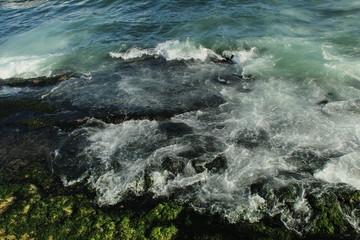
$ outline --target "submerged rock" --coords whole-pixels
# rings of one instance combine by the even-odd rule
[[[163,157],[161,165],[162,169],[167,170],[175,174],[180,173],[182,172],[185,167],[186,163],[183,161],[178,159],[174,159],[170,157]]]
[[[317,153],[315,152],[311,149],[304,149],[300,150],[301,149],[294,151],[290,154],[290,156],[285,159],[288,163],[296,167],[297,167],[298,171],[304,172],[308,172],[312,174],[314,174],[317,170],[322,169],[331,158],[336,158],[342,156],[343,154],[339,152],[329,152]]]
[[[192,162],[193,167],[196,171],[198,173],[202,172],[206,170],[207,170],[211,173],[220,173],[224,171],[227,167],[227,161],[225,156],[223,155],[218,155],[211,159],[212,160],[201,162],[203,161],[196,161],[196,160]]]
[[[210,172],[214,173],[218,173],[225,170],[227,167],[227,161],[225,156],[223,155],[219,155],[217,156],[209,162],[204,165],[204,167],[210,171]]]
[[[265,130],[261,129],[255,130],[248,129],[245,129],[240,132],[240,133],[236,138],[236,142],[237,144],[251,149],[256,147],[268,145],[269,138],[268,134]]]
[[[164,132],[170,137],[180,137],[186,134],[189,134],[193,132],[191,127],[184,123],[180,123],[164,121],[159,123],[159,129]]]

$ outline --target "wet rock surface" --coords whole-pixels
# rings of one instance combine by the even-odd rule
[[[304,235],[299,235],[282,227],[281,221],[274,216],[261,221],[252,223],[245,220],[241,220],[235,224],[230,224],[217,215],[195,212],[189,205],[166,199],[159,199],[155,200],[146,196],[135,198],[131,198],[116,205],[105,207],[99,207],[91,200],[94,196],[92,190],[81,183],[66,188],[62,186],[58,177],[47,170],[43,163],[33,162],[24,165],[11,172],[1,168],[0,189],[0,236],[5,239],[19,238],[52,239],[61,239],[65,236],[72,239],[81,239],[90,237],[94,239],[224,239],[319,239],[358,239],[357,234],[351,230],[351,226],[342,218],[340,211],[346,211],[360,204],[360,191],[350,191],[341,188],[338,195],[327,194],[319,198],[309,195],[307,198],[309,207],[315,208],[316,212],[312,217],[314,222],[311,231]],[[301,189],[295,185],[276,189],[278,197],[284,200],[284,208],[293,206]]]
[[[32,87],[43,87],[51,85],[54,85],[60,82],[68,80],[72,77],[76,75],[70,73],[68,74],[49,77],[44,76],[33,78],[26,79],[20,78],[13,78],[7,79],[0,81],[0,86],[19,87],[27,87],[25,86]]]
[[[269,138],[269,137],[266,131],[262,129],[253,130],[251,129],[244,129],[242,132],[241,130],[238,136],[237,135],[236,142],[237,144],[251,149],[257,147],[261,146],[265,146],[268,144]]]
[[[177,139],[182,138],[188,145],[186,149],[162,158],[148,168],[170,172],[168,177],[173,179],[179,174],[183,174],[187,167],[199,174],[208,172],[214,175],[223,173],[229,166],[228,159],[222,153],[226,148],[223,142],[215,137],[196,134],[193,127],[187,124],[169,120],[175,113],[217,106],[223,101],[216,96],[210,105],[208,95],[197,104],[196,100],[185,108],[159,110],[153,111],[127,107],[124,113],[116,101],[110,106],[90,105],[70,101],[52,96],[45,99],[38,98],[16,99],[4,96],[0,101],[1,110],[0,115],[0,237],[6,239],[18,238],[53,239],[60,239],[66,236],[75,239],[81,239],[90,236],[96,239],[281,239],[359,239],[355,229],[359,223],[353,220],[360,219],[360,192],[341,184],[327,185],[328,191],[316,191],[324,186],[320,181],[314,179],[311,183],[282,185],[282,179],[293,179],[298,181],[315,173],[316,169],[323,168],[329,160],[342,156],[337,152],[316,152],[311,149],[301,149],[293,152],[284,160],[294,165],[300,172],[279,171],[276,179],[263,177],[250,186],[250,190],[255,204],[259,204],[253,215],[259,217],[256,222],[248,217],[240,204],[238,221],[234,224],[212,212],[199,213],[183,202],[170,201],[162,196],[154,200],[151,194],[145,194],[139,197],[129,192],[125,199],[113,206],[98,207],[94,202],[95,192],[85,181],[67,188],[63,187],[58,175],[54,175],[49,171],[49,167],[58,174],[67,174],[72,179],[77,179],[89,169],[96,168],[99,160],[94,158],[94,163],[90,163],[82,151],[87,145],[86,138],[82,136],[80,126],[92,127],[100,129],[105,128],[106,123],[90,119],[95,117],[110,123],[119,123],[132,119],[155,119],[160,120],[154,131],[163,138],[158,143],[163,147],[168,140],[177,145]],[[261,129],[241,129],[231,141],[236,145],[251,150],[269,146],[270,139],[267,132]],[[56,160],[55,151],[61,145],[66,147],[60,152],[68,161]],[[114,170],[123,168],[123,162],[117,160],[110,163]],[[176,191],[186,194],[186,190],[195,190],[199,187],[195,184]],[[144,138],[143,149],[150,152],[155,149]],[[294,219],[312,222],[302,231],[302,225]],[[80,133],[71,137],[65,132],[72,132],[75,128]],[[58,79],[55,84],[64,85],[64,81]],[[34,83],[27,82],[26,87],[33,87]],[[284,218],[281,213],[287,213],[288,218]],[[127,146],[130,150],[133,146],[131,142]],[[47,87],[40,84],[35,87]],[[146,187],[151,188],[151,181]]]
[[[43,128],[32,131],[28,131],[25,127],[12,127],[10,128],[0,128],[0,169],[4,170],[8,170],[13,169],[15,170],[24,165],[26,165],[34,161],[40,161],[46,163],[49,155],[57,146],[61,138],[58,135],[58,131],[53,128]]]

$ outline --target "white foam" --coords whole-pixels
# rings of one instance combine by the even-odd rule
[[[333,46],[329,45],[322,45],[322,53],[324,61],[323,65],[329,69],[328,74],[328,81],[332,82],[333,84],[337,84],[342,83],[348,79],[354,79],[358,81],[360,80],[360,62],[359,58],[350,55],[342,54],[336,51]],[[343,89],[346,91],[352,91],[352,89]],[[358,97],[358,90],[356,94]],[[342,84],[341,87],[345,87]]]
[[[109,55],[113,58],[121,58],[125,60],[135,59],[144,57],[149,56],[157,57],[161,57],[169,61],[176,60],[195,60],[204,61],[210,59],[220,60],[224,60],[224,56],[231,57],[229,56],[234,55],[232,60],[234,63],[243,64],[247,63],[252,60],[257,56],[256,52],[258,48],[253,47],[248,50],[224,51],[221,56],[210,49],[206,48],[201,45],[197,45],[189,41],[189,40],[182,42],[178,40],[170,40],[159,44],[154,48],[140,49],[142,48],[134,47],[129,49],[124,52],[110,52]]]
[[[323,107],[324,112],[328,113],[329,114],[342,114],[346,113],[359,114],[360,112],[360,99],[353,99],[355,100],[339,101],[335,102],[331,102],[327,104]]]
[[[158,196],[166,196],[170,194],[170,192],[168,189],[167,185],[167,181],[170,175],[170,173],[166,170],[162,172],[160,172],[156,171],[151,173],[152,184],[151,191],[153,192]]]
[[[295,212],[299,213],[300,214],[306,214],[310,213],[310,211],[309,204],[306,198],[303,197],[305,196],[302,196],[298,198],[294,205],[294,208]]]
[[[336,60],[334,61],[341,61],[339,62],[344,61],[342,60],[344,59],[339,56],[334,55],[330,53],[328,49],[331,49],[331,47],[327,47],[326,49],[326,46],[323,46],[322,51],[322,55],[323,53],[324,60],[332,61]]]
[[[356,209],[352,209],[347,215],[346,213],[344,214],[346,219],[353,227],[356,231],[358,233],[360,233],[360,219],[359,214],[360,216],[359,209],[354,208]]]
[[[264,211],[266,204],[266,200],[257,194],[253,194],[255,195],[249,195],[248,199],[248,203],[242,207],[238,208],[238,211],[242,214],[244,219],[248,220],[252,223],[257,222],[263,217]]]
[[[202,144],[201,148],[207,146],[205,138],[210,137],[216,146],[225,145],[213,153],[207,152],[193,160],[199,162],[211,159],[220,154],[226,158],[227,167],[223,172],[213,173],[207,170],[197,172],[191,159],[181,157],[181,153],[192,150],[194,143],[186,137],[168,138],[158,129],[158,122],[145,120],[139,121],[127,121],[117,125],[105,124],[101,128],[85,127],[89,144],[83,151],[89,161],[95,166],[89,181],[97,191],[99,204],[114,204],[123,199],[128,192],[140,194],[147,190],[156,196],[168,196],[183,190],[185,193],[177,196],[180,200],[194,202],[195,207],[221,213],[232,222],[237,221],[241,212],[246,219],[253,222],[257,221],[267,214],[279,215],[286,226],[300,233],[312,214],[311,210],[304,194],[300,195],[290,207],[280,202],[267,202],[267,199],[249,191],[250,186],[257,183],[260,179],[275,179],[281,171],[297,171],[297,162],[286,162],[292,152],[304,149],[315,149],[319,152],[327,150],[336,150],[347,155],[358,147],[359,131],[355,131],[360,123],[356,114],[346,112],[340,116],[326,114],[316,103],[327,94],[316,86],[316,82],[310,80],[300,85],[296,82],[290,82],[285,79],[271,79],[267,81],[258,81],[252,92],[242,93],[233,88],[224,88],[221,92],[227,103],[215,110],[204,110],[185,113],[174,117],[171,121],[190,125],[194,132],[191,136]],[[343,160],[336,179],[330,177],[339,166],[332,162],[314,176],[327,181],[342,182],[354,185],[360,177],[354,169],[356,161]],[[266,132],[266,136],[254,150],[236,142],[244,131],[257,133],[262,130]],[[161,164],[165,156],[185,163],[184,169],[175,174],[163,168]],[[145,190],[145,179],[151,179],[151,186]],[[284,185],[294,180],[282,179]],[[213,127],[219,124],[224,125],[220,129]],[[357,159],[359,154],[355,153],[352,158]],[[186,192],[186,188],[192,188],[191,192]]]
[[[234,56],[232,60],[233,62],[243,64],[250,61],[254,59],[257,55],[256,53],[257,49],[256,47],[253,47],[249,49],[251,50],[247,50],[229,51],[224,51],[223,54],[225,56],[229,56],[233,55]]]
[[[156,57],[159,56],[169,61],[174,60],[195,60],[204,61],[210,57],[214,58],[222,59],[222,57],[215,53],[215,52],[200,45],[196,45],[188,40],[181,43],[179,40],[170,40],[159,44],[154,48],[144,49],[140,49],[136,47],[131,48],[124,52],[110,52],[110,56],[114,58],[121,58],[125,60],[140,58],[146,56],[152,56]]]
[[[44,63],[47,58],[48,57],[32,56],[19,56],[17,57],[7,57],[9,58],[1,57],[0,60],[0,78],[5,79],[13,77],[35,77],[41,75],[46,72],[40,64]],[[50,74],[49,73],[48,71],[46,75]]]
[[[100,205],[107,204],[114,204],[121,200],[127,192],[131,192],[135,194],[140,194],[144,189],[144,171],[147,164],[146,158],[151,154],[152,148],[148,149],[148,145],[152,144],[162,137],[156,134],[157,122],[153,121],[144,120],[142,121],[127,121],[119,125],[105,124],[106,129],[93,128],[89,127],[84,129],[91,144],[82,151],[88,159],[91,164],[97,164],[96,171],[92,173],[89,180],[98,193],[98,201]],[[119,169],[113,169],[113,163],[119,165]],[[139,144],[144,146],[134,148],[133,145],[139,146]]]
[[[1,3],[2,8],[7,9],[21,9],[30,8],[46,2],[45,0],[40,0],[24,1],[12,0],[8,0]]]
[[[354,187],[360,191],[360,152],[354,152],[333,160],[333,161],[327,164],[323,170],[321,170],[314,174],[314,177],[332,183],[345,183],[350,185]]]
[[[129,49],[125,52],[124,53],[112,52],[109,53],[112,58],[121,58],[125,60],[140,58],[144,56],[149,55],[150,56],[154,54],[152,50],[148,49],[140,49],[135,47]]]
[[[181,42],[177,40],[172,40],[174,41],[167,41],[163,43],[158,44],[158,45],[155,49],[155,53],[163,57],[167,60],[192,60],[190,59],[204,61],[210,56],[216,56],[217,54],[211,50],[203,47],[204,46],[197,46],[189,41]]]
[[[226,102],[218,108],[188,112],[174,117],[169,121],[186,124],[192,128],[192,133],[182,136],[170,137],[163,133],[156,121],[129,121],[116,125],[106,125],[102,128],[88,128],[87,140],[91,143],[84,150],[89,160],[97,164],[90,181],[97,190],[100,204],[113,204],[122,199],[129,191],[138,194],[148,191],[156,196],[168,196],[174,194],[180,200],[190,202],[198,209],[204,209],[222,214],[232,222],[236,222],[241,215],[253,223],[266,215],[274,216],[279,215],[286,227],[301,233],[308,230],[303,224],[307,224],[313,213],[304,191],[289,203],[270,194],[262,196],[251,190],[253,186],[269,180],[268,190],[300,182],[309,187],[312,182],[321,180],[358,185],[359,174],[349,166],[358,166],[359,130],[360,124],[356,91],[344,94],[340,88],[329,88],[344,101],[332,102],[320,106],[316,103],[328,98],[330,90],[316,77],[292,78],[295,73],[304,70],[297,68],[286,77],[268,77],[280,68],[285,71],[288,66],[286,61],[278,65],[271,55],[260,56],[256,48],[222,53],[226,56],[234,54],[235,65],[228,65],[197,62],[191,65],[187,73],[172,71],[172,78],[200,88],[198,85],[213,93],[220,93]],[[145,55],[160,56],[168,60],[181,59],[189,59],[206,60],[212,52],[190,42],[168,41],[150,49],[141,49],[133,48],[125,52],[112,55],[124,59],[139,58]],[[211,76],[222,72],[224,68],[265,76],[255,79],[250,92],[239,91],[236,84],[218,86],[206,80],[202,82],[198,76]],[[154,99],[147,100],[147,96],[142,84],[148,85],[153,83],[152,74],[134,78],[125,76],[120,83],[121,94],[139,96],[145,100],[144,107],[156,103]],[[298,159],[293,155],[297,152],[319,154],[319,158],[331,161],[324,167],[322,162],[314,166],[323,168],[314,175],[319,179],[314,179],[309,170],[299,166],[303,161],[318,161],[318,159]],[[220,155],[226,159],[226,168],[214,172],[210,169],[200,169],[209,161]],[[173,172],[162,165],[164,157],[184,164],[179,172]],[[335,151],[345,155],[341,159],[328,157],[321,154]],[[250,138],[254,136],[254,146],[247,146],[242,141],[243,135]],[[315,47],[317,56],[321,59],[321,50]],[[159,83],[163,80],[160,74],[155,76]],[[285,59],[299,59],[295,54]],[[336,168],[341,176],[333,177]],[[193,150],[195,157],[186,155]],[[349,161],[346,156],[352,156],[353,160]],[[332,63],[340,62],[336,60],[328,60]],[[150,179],[150,185],[143,182]],[[205,149],[203,156],[199,150]],[[118,163],[119,167],[114,167],[114,162]],[[131,104],[132,98],[125,102]],[[291,51],[297,46],[290,46]]]
[[[82,182],[87,176],[88,178],[88,173],[87,172],[85,173],[80,177],[76,179],[71,180],[67,180],[69,179],[65,176],[66,175],[60,176],[60,178],[64,186],[66,186],[66,187],[74,185],[74,184]]]

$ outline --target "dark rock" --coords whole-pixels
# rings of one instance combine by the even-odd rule
[[[86,137],[81,134],[77,135],[70,135],[63,138],[58,147],[61,151],[60,154],[56,154],[52,157],[51,162],[53,171],[60,175],[67,176],[69,180],[78,179],[92,167],[91,162],[87,157],[83,150],[87,145]]]
[[[179,153],[178,156],[189,159],[192,159],[197,158],[203,155],[206,151],[204,147],[200,146],[194,146],[189,150],[182,152]]]
[[[218,155],[212,160],[204,165],[204,167],[210,171],[210,172],[214,173],[218,173],[225,170],[227,166],[227,161],[225,156],[223,155]]]
[[[325,100],[320,101],[316,104],[320,106],[321,106],[325,105],[330,102],[329,100],[325,99]]]
[[[20,166],[25,165],[33,161],[41,161],[45,162],[48,157],[50,153],[56,149],[57,145],[61,138],[58,134],[58,130],[51,128],[43,128],[32,131],[19,127],[9,127],[5,128],[0,128],[0,169],[15,169]]]
[[[212,173],[220,173],[224,171],[226,169],[227,165],[227,161],[224,155],[218,155],[216,156],[208,162],[205,160],[204,162],[204,159],[195,159],[192,161],[192,165],[196,172],[199,173],[204,171],[207,170]]]
[[[20,78],[12,78],[4,80],[2,84],[7,86],[16,87],[22,87],[26,86],[33,87],[42,87],[56,84],[60,82],[68,80],[75,75],[73,74],[64,74],[66,75],[61,75],[49,77],[42,76],[40,77],[26,79]]]
[[[10,116],[8,115],[19,113],[25,111],[30,111],[36,113],[44,113],[55,112],[57,109],[56,105],[48,104],[40,100],[34,99],[9,99],[7,100],[0,101],[0,120],[3,118]]]
[[[294,166],[296,166],[298,171],[307,172],[313,174],[316,170],[321,169],[323,168],[328,161],[332,158],[334,158],[342,156],[343,154],[339,152],[331,152],[317,153],[310,149],[303,149],[301,150],[297,150],[292,152],[289,157],[285,159],[288,163]]]
[[[180,137],[186,134],[189,134],[193,132],[191,127],[184,123],[179,123],[164,121],[166,122],[161,122],[159,125],[159,129],[167,134],[167,136],[172,137]]]
[[[224,74],[220,75],[217,75],[213,77],[214,82],[215,82],[226,85],[229,84],[234,83],[238,83],[242,81],[243,80],[243,76],[242,75],[234,74]]]
[[[174,159],[170,157],[164,157],[162,160],[161,168],[162,166],[162,168],[171,172],[175,174],[180,173],[182,172],[185,167],[186,163],[178,159]]]
[[[223,142],[215,137],[196,135],[188,135],[183,138],[183,140],[187,140],[190,144],[190,148],[188,150],[178,153],[177,156],[190,160],[197,173],[202,172],[206,169],[216,172],[223,169],[224,165],[226,161],[221,155],[218,155],[219,152],[222,152],[225,146]]]

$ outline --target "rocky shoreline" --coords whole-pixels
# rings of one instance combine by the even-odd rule
[[[308,202],[315,211],[311,220],[310,229],[302,235],[286,229],[278,215],[263,218],[260,222],[251,223],[245,220],[230,224],[220,216],[207,213],[196,212],[190,205],[178,202],[174,199],[155,199],[150,196],[135,197],[130,195],[127,200],[113,206],[99,207],[95,202],[95,192],[84,181],[68,187],[63,186],[60,177],[51,172],[51,153],[61,140],[57,131],[72,131],[94,117],[110,123],[117,123],[132,119],[150,119],[163,120],[173,116],[161,113],[144,115],[118,115],[108,112],[95,116],[89,111],[77,109],[65,102],[57,103],[46,101],[37,95],[24,98],[4,97],[0,99],[0,231],[0,239],[165,239],[295,239],[360,239],[358,234],[341,212],[341,208],[349,208],[359,215],[360,203],[360,190],[337,189],[337,194],[329,193],[319,198],[309,197]],[[33,88],[44,88],[72,78],[69,76],[59,76],[51,78],[17,79],[1,82],[0,87]],[[283,199],[284,204],[294,203],[296,187],[286,186],[276,195]]]

